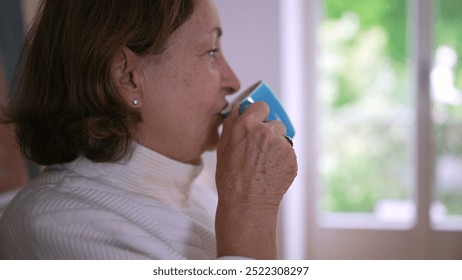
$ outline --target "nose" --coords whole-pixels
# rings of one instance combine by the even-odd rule
[[[223,65],[221,73],[222,88],[226,90],[226,95],[232,94],[236,92],[240,89],[241,85],[239,80],[238,78],[224,57],[223,58]]]

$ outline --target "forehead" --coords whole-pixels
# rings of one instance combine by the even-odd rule
[[[220,28],[220,21],[219,17],[218,12],[214,4],[209,0],[195,0],[195,6],[194,11],[189,19],[181,26],[178,29],[173,36],[172,40],[179,39],[194,44],[199,43],[204,40],[211,36],[217,36],[216,31],[219,26]]]

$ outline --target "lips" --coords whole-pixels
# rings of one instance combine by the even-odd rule
[[[230,103],[226,103],[222,108],[219,113],[223,118],[226,118],[230,113],[232,106],[232,104]]]

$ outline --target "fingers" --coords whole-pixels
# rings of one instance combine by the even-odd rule
[[[239,105],[237,104],[233,104],[229,115],[228,118],[229,120],[230,118],[231,122],[234,122],[239,116]]]
[[[252,104],[241,114],[245,117],[250,117],[254,119],[255,121],[264,122],[276,133],[283,135],[286,135],[286,128],[285,126],[281,121],[277,120],[267,121],[269,113],[270,113],[270,109],[267,103],[263,102],[256,102]]]
[[[275,134],[279,134],[284,141],[289,144],[290,144],[291,147],[293,147],[293,139],[286,135],[286,128],[284,124],[280,121],[276,120],[266,123],[270,126],[272,126],[272,129]]]
[[[291,139],[286,137],[286,127],[282,122],[278,120],[266,121],[268,117],[270,110],[269,106],[264,102],[255,102],[247,107],[245,111],[242,114],[242,119],[246,119],[246,122],[248,122],[265,126],[271,130],[274,135],[279,135],[284,138],[286,142],[293,146]],[[235,125],[236,121],[241,117],[239,113],[239,105],[234,104],[231,109],[230,113],[224,123],[224,132],[228,131],[228,127],[230,128]]]
[[[286,135],[286,128],[284,124],[281,121],[275,120],[267,122],[269,126],[271,126],[274,132],[282,135]]]
[[[288,142],[291,146],[292,148],[293,146],[293,141],[291,137],[284,135],[284,137]]]
[[[282,122],[278,120],[274,120],[266,122],[270,109],[266,103],[262,102],[258,102],[251,105],[254,105],[249,107],[244,111],[243,115],[246,114],[254,116],[256,120],[260,122],[264,122],[266,126],[272,130],[274,134],[283,136],[287,142],[293,147],[293,143],[291,138],[286,136],[286,126]]]
[[[281,121],[272,121],[266,122],[269,109],[266,103],[259,102],[252,104],[239,117],[238,106],[233,106],[230,115],[225,121],[222,136],[218,144],[217,153],[216,183],[221,207],[231,208],[238,204],[244,207],[249,207],[252,211],[265,209],[273,211],[278,209],[281,199],[295,178],[298,169],[295,151],[290,145],[289,141],[285,138],[286,128]]]
[[[266,103],[262,102],[256,102],[249,105],[240,116],[239,110],[240,104],[234,104],[231,109],[230,113],[223,123],[223,131],[222,136],[232,133],[233,127],[235,127],[236,123],[239,122],[243,124],[248,127],[251,127],[256,124],[263,124],[267,119],[269,112],[269,107]]]
[[[231,110],[229,114],[226,118],[223,123],[223,133],[224,133],[230,128],[234,125],[235,121],[239,118],[239,106],[238,104],[234,104],[231,108]]]
[[[267,119],[270,111],[270,109],[267,103],[259,101],[252,104],[247,107],[242,114],[243,117],[248,117],[254,119],[255,121],[266,122]]]

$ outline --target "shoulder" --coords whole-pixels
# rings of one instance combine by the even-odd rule
[[[173,222],[176,217],[168,209],[152,200],[148,201],[144,198],[122,193],[118,189],[104,184],[93,178],[83,178],[68,170],[61,168],[53,167],[43,171],[39,176],[22,189],[9,205],[4,213],[0,222],[0,257],[35,259],[33,258],[72,259],[139,259],[153,257],[148,255],[146,248],[153,252],[161,252],[160,258],[181,258],[181,255],[174,255],[165,243],[158,240],[162,225],[168,216]]]

